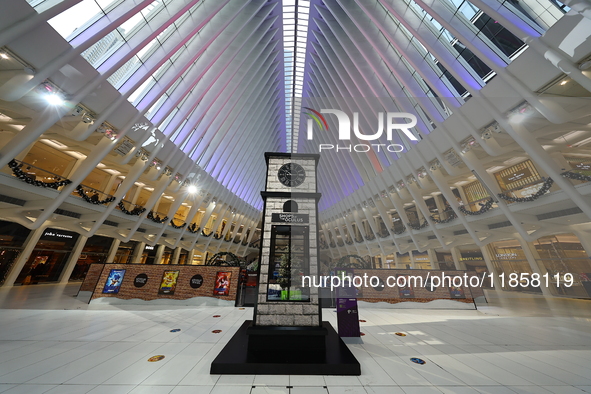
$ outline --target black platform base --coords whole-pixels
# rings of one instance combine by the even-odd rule
[[[321,352],[308,352],[279,350],[280,346],[273,348],[272,344],[268,344],[263,350],[259,348],[255,351],[249,351],[249,337],[247,331],[251,330],[252,321],[245,321],[240,328],[211,364],[210,374],[256,374],[279,375],[360,375],[360,364],[335,331],[329,322],[322,322],[322,331],[326,332],[326,336],[322,336],[325,340],[325,350]],[[290,342],[290,335],[277,336],[277,340]],[[296,341],[300,338],[291,338]]]

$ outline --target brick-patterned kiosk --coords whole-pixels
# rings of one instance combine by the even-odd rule
[[[263,218],[263,235],[261,245],[259,282],[253,321],[246,321],[211,365],[211,373],[232,374],[315,374],[360,375],[360,365],[328,322],[322,322],[317,287],[303,287],[302,276],[318,276],[317,241],[318,237],[317,220],[318,212],[317,205],[321,196],[317,189],[316,171],[319,158],[318,154],[265,153],[267,166],[266,189],[261,194],[264,201]]]

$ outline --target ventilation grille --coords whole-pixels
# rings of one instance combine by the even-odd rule
[[[115,222],[109,220],[105,220],[103,223],[103,224],[114,227],[118,227],[119,224]]]
[[[146,233],[146,229],[142,228],[138,228],[137,231],[138,232],[142,233]]]
[[[505,221],[503,222],[495,223],[488,225],[488,228],[492,230],[493,229],[494,229],[512,226],[510,221]]]
[[[0,194],[0,202],[3,202],[11,204],[20,206],[24,206],[26,202],[27,201],[16,198],[11,197],[3,195]]]
[[[427,238],[430,240],[438,238],[434,235],[429,235]]]
[[[465,229],[463,230],[454,231],[453,234],[457,236],[458,235],[468,234],[468,231]]]
[[[560,217],[583,213],[583,212],[580,208],[576,207],[575,207],[573,208],[572,208],[556,211],[546,213],[542,214],[536,216],[538,220],[542,220]]]
[[[64,216],[66,216],[71,217],[79,219],[81,216],[81,214],[74,212],[66,210],[60,209],[59,208],[54,211],[54,213]]]

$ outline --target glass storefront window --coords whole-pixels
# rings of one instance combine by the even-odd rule
[[[2,285],[8,272],[22,251],[23,245],[30,232],[30,230],[19,224],[5,221],[0,221],[0,285]]]
[[[48,228],[44,232],[24,266],[16,280],[16,283],[29,284],[57,281],[80,234],[63,230]]]
[[[430,259],[427,253],[415,253],[414,252],[413,257],[415,264],[415,268],[417,269],[421,269],[430,270],[431,268],[431,264]]]
[[[309,301],[310,297],[308,288],[302,288],[302,275],[309,275],[309,262],[308,227],[302,226],[272,226],[271,231],[271,248],[269,270],[269,281],[267,293],[267,301]]]
[[[83,280],[91,264],[96,263],[105,263],[107,258],[110,247],[114,239],[96,235],[88,239],[76,264],[70,276],[70,280]]]
[[[505,274],[506,281],[503,290],[510,291],[531,292],[540,293],[541,289],[537,287],[508,286],[507,281],[510,274],[514,273],[518,274],[525,273],[533,274],[531,267],[521,246],[518,240],[507,240],[495,242],[487,245],[491,256],[491,260],[497,275]]]
[[[556,295],[570,296],[587,298],[589,295],[582,283],[591,271],[591,261],[582,246],[578,238],[573,234],[560,234],[558,235],[543,237],[533,243],[540,258],[538,264],[542,265],[547,270],[551,280],[550,290]],[[555,277],[556,273],[562,277],[568,273],[572,274],[574,279],[573,286],[569,287],[563,286],[556,286]]]
[[[498,184],[502,191],[506,193],[507,195],[518,198],[524,198],[536,193],[542,186],[544,181],[531,160],[527,160],[520,163],[500,171],[494,174]]]
[[[134,241],[130,241],[126,243],[121,242],[114,258],[113,263],[118,264],[124,264],[131,263],[132,256],[135,249],[138,243],[138,242]]]
[[[402,254],[396,253],[397,264],[397,268],[406,269],[411,269],[411,262],[409,253]]]

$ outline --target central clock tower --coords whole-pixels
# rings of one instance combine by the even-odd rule
[[[317,288],[309,285],[303,286],[303,276],[313,277],[318,275],[318,256],[317,243],[318,237],[317,218],[318,212],[317,205],[321,195],[317,191],[317,180],[316,171],[319,158],[319,154],[266,153],[267,173],[265,191],[261,192],[264,201],[262,237],[260,256],[260,268],[258,294],[254,314],[254,326],[315,327],[321,326],[321,312]]]
[[[265,190],[261,192],[264,203],[258,288],[253,320],[246,320],[212,363],[211,374],[233,374],[326,375],[361,375],[360,364],[328,322],[322,322],[319,289],[308,283],[304,286],[302,280],[304,276],[312,278],[318,276],[318,202],[321,196],[317,191],[317,176],[318,154],[265,153],[267,169]]]

